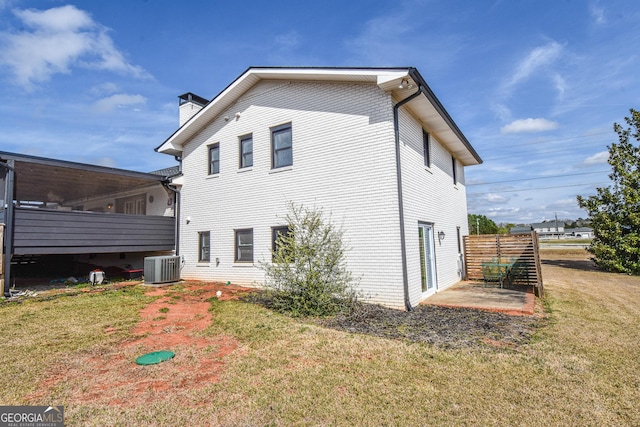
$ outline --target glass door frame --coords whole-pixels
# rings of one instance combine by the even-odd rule
[[[426,222],[418,222],[419,246],[420,266],[421,286],[421,290],[423,297],[435,293],[438,287],[437,284],[436,263],[435,250],[435,243],[434,224]]]

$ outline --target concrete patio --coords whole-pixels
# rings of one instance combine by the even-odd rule
[[[491,286],[483,287],[483,282],[471,281],[462,281],[444,290],[437,293],[423,301],[421,304],[443,306],[447,307],[468,308],[504,313],[512,315],[533,315],[535,307],[535,297],[532,286],[527,287],[507,288],[500,288],[496,286]]]

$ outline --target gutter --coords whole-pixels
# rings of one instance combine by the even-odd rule
[[[448,125],[463,143],[466,148],[478,162],[478,164],[482,164],[483,162],[481,158],[445,109],[416,68],[410,67],[408,70],[409,77],[411,77],[418,86],[420,92],[422,92],[429,101],[435,108],[442,118],[446,121]]]
[[[422,84],[417,82],[420,85],[418,91],[401,101],[395,104],[393,108],[393,119],[395,140],[397,184],[398,190],[398,202],[400,226],[401,250],[402,261],[403,285],[405,307],[406,311],[413,311],[409,296],[408,271],[407,263],[406,242],[404,216],[401,169],[400,137],[399,128],[399,122],[398,111],[400,107],[414,99],[424,92]]]
[[[179,251],[180,221],[180,190],[176,189],[175,187],[171,186],[169,181],[162,181],[163,187],[174,194],[174,207],[175,229],[174,233],[175,245],[175,255],[179,255]]]

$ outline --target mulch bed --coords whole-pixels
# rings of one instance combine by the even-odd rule
[[[370,304],[359,304],[357,308],[348,314],[342,314],[318,321],[322,326],[355,333],[359,333],[386,338],[425,343],[447,348],[462,348],[491,346],[513,348],[528,342],[543,321],[542,317],[526,316],[511,316],[506,314],[465,308],[452,308],[424,305],[415,307],[413,311],[407,312]]]

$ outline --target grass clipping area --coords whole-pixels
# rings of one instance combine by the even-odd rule
[[[211,324],[198,337],[230,336],[239,343],[234,351],[216,360],[221,367],[215,379],[196,389],[182,388],[170,389],[141,405],[109,405],[75,398],[83,392],[78,381],[61,382],[54,390],[36,393],[51,372],[66,372],[61,360],[70,360],[111,348],[126,339],[142,308],[151,299],[136,287],[107,292],[0,306],[3,363],[0,378],[3,404],[65,405],[66,425],[135,425],[139,426],[214,425],[234,426],[255,425],[343,425],[347,426],[414,425],[640,425],[640,327],[640,278],[593,271],[584,251],[543,251],[543,274],[547,294],[545,319],[538,324],[523,323],[505,332],[491,323],[501,321],[499,317],[472,316],[468,324],[474,333],[465,335],[464,322],[447,331],[445,322],[437,322],[437,311],[430,314],[433,318],[398,323],[379,313],[366,313],[374,327],[346,327],[343,319],[332,319],[328,324],[289,318],[252,303],[211,299]],[[171,373],[173,359],[145,371]],[[205,348],[190,355],[199,358],[216,350]],[[423,330],[418,336],[429,339],[413,339],[416,330]],[[456,339],[442,340],[448,332]],[[432,322],[434,333],[425,333]]]

